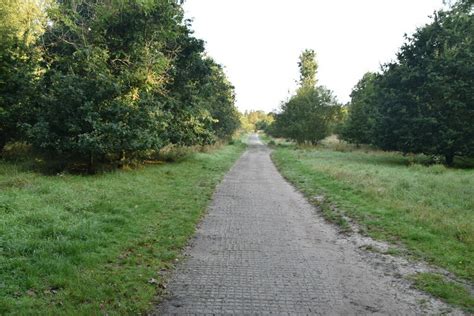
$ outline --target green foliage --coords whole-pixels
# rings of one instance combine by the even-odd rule
[[[361,144],[371,144],[373,137],[372,133],[375,119],[376,108],[375,97],[375,88],[374,86],[375,74],[371,73],[366,73],[353,90],[351,94],[351,102],[348,108],[348,116],[339,134],[343,139],[352,143]]]
[[[184,145],[209,144],[220,138],[229,138],[240,124],[232,88],[219,65],[204,55],[204,42],[193,37],[179,4],[169,0],[147,1],[66,0],[52,3],[36,0],[14,0],[0,3],[0,143],[0,151],[8,141],[28,141],[35,149],[46,157],[88,165],[91,170],[97,162],[125,163],[130,160],[144,157],[168,144]]]
[[[317,83],[317,79],[316,77],[317,73],[318,65],[316,61],[316,55],[315,51],[310,49],[306,49],[301,53],[299,63],[298,61],[298,66],[300,70],[300,79],[299,83],[301,88],[305,89],[308,88],[315,87]]]
[[[0,148],[9,140],[26,141],[32,144],[35,150],[47,157],[88,165],[91,170],[97,162],[106,162],[120,165],[134,159],[141,159],[169,144],[184,146],[211,144],[220,138],[229,138],[240,124],[232,85],[227,80],[221,66],[206,56],[203,41],[193,37],[188,21],[184,21],[182,8],[177,2],[165,0],[150,1],[66,0],[48,4],[39,0],[14,0],[0,4]],[[44,21],[48,22],[43,34]]]
[[[241,128],[247,132],[252,132],[260,130],[263,130],[269,126],[274,120],[274,113],[267,113],[260,111],[247,111],[241,115]]]
[[[400,50],[397,61],[384,66],[381,74],[363,78],[353,92],[348,120],[342,133],[343,138],[354,143],[374,144],[383,149],[444,156],[448,165],[452,164],[455,156],[474,156],[474,76],[474,19],[471,1],[460,1],[449,10],[436,13],[431,23],[417,30],[407,41]]]
[[[162,48],[179,36],[181,14],[178,6],[169,2],[159,1],[152,5],[148,2],[84,1],[64,1],[50,10],[51,27],[47,29],[43,39],[45,49],[44,54],[48,69],[41,83],[42,97],[38,104],[38,121],[28,129],[29,139],[36,148],[49,154],[62,155],[92,164],[97,160],[119,160],[148,149],[159,150],[165,141],[161,136],[166,126],[163,99],[164,83],[168,77],[166,72],[171,63],[168,51]]]
[[[235,97],[234,88],[227,79],[221,66],[210,59],[205,60],[210,64],[210,75],[207,81],[203,87],[204,94],[203,97],[204,106],[209,112],[213,120],[212,125],[212,129],[217,137],[223,139],[229,139],[240,126],[240,115],[235,105]]]
[[[266,127],[266,132],[270,135],[276,137],[282,137],[293,140],[300,144],[305,143],[315,144],[326,137],[332,130],[336,121],[340,120],[342,114],[341,109],[331,91],[321,86],[316,86],[316,82],[317,63],[315,59],[315,52],[312,50],[305,50],[301,55],[298,65],[300,69],[300,86],[296,94],[287,102],[282,104],[280,113],[276,114],[274,123]]]
[[[259,130],[264,131],[268,129],[271,123],[270,124],[268,120],[261,120],[256,122],[255,127],[255,128],[258,132]]]
[[[380,116],[376,128],[377,134],[376,143],[383,148],[395,149],[407,152],[419,152],[444,155],[448,164],[452,164],[454,155],[474,155],[474,77],[474,17],[471,10],[456,6],[450,11],[437,13],[432,23],[418,30],[401,49],[398,58],[400,63],[389,65],[380,81],[380,98],[388,101],[380,104],[379,111]]]
[[[330,125],[335,119],[340,109],[335,99],[330,91],[322,87],[313,88],[300,89],[297,95],[293,96],[287,103],[282,106],[282,112],[276,116],[276,126],[282,136],[293,140],[300,144],[308,142],[308,143],[315,144],[326,137],[330,131]]]
[[[21,124],[31,121],[32,112],[29,103],[36,97],[35,90],[36,84],[39,74],[38,64],[40,60],[40,55],[36,46],[37,40],[43,30],[44,16],[41,5],[46,3],[33,0],[11,0],[0,2],[0,153],[7,142],[17,140],[22,137]]]
[[[169,91],[165,108],[170,115],[164,137],[171,143],[183,145],[205,144],[212,143],[216,138],[229,138],[239,125],[239,119],[235,104],[233,87],[228,81],[220,65],[210,58],[204,56],[204,42],[191,36],[189,29],[183,28],[184,36],[179,36],[177,48],[181,53],[176,57],[170,70],[170,75],[172,79],[168,82],[166,90]]]

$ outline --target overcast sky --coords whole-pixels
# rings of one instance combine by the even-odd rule
[[[193,19],[193,27],[196,36],[206,41],[208,54],[225,66],[226,73],[236,89],[237,105],[241,111],[252,109],[270,111],[279,107],[280,102],[288,97],[295,89],[298,75],[297,59],[303,49],[310,48],[316,50],[319,66],[318,77],[319,83],[333,90],[339,101],[346,102],[353,87],[366,71],[379,71],[380,64],[393,60],[398,49],[403,43],[405,33],[412,34],[418,27],[427,23],[432,12],[443,7],[442,0],[264,0],[187,0],[184,6],[187,18]]]

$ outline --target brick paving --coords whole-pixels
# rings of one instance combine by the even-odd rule
[[[315,210],[277,171],[270,158],[270,150],[253,135],[248,149],[226,176],[215,192],[213,201],[206,216],[200,226],[183,263],[179,265],[168,286],[169,296],[157,307],[155,314],[173,315],[208,314],[260,314],[345,315],[388,314],[405,315],[427,313],[419,303],[420,294],[402,285],[399,280],[368,263],[357,247],[343,240],[334,228],[320,217]]]

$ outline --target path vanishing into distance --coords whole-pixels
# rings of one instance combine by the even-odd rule
[[[382,265],[374,263],[364,251],[339,234],[336,228],[324,221],[315,208],[280,175],[270,158],[270,149],[261,143],[256,134],[249,138],[249,147],[217,188],[207,214],[198,228],[184,259],[172,276],[167,288],[169,293],[155,311],[157,315],[179,314],[306,314],[343,315],[386,314],[397,315],[430,314],[443,312],[444,304],[409,287],[409,282],[390,273]]]

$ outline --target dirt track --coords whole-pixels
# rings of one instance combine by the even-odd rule
[[[249,149],[238,161],[217,189],[207,215],[198,229],[187,253],[188,257],[175,272],[168,287],[169,295],[156,310],[157,314],[309,314],[339,315],[390,314],[402,315],[443,313],[449,310],[444,304],[411,288],[409,283],[366,251],[360,249],[356,243],[338,233],[336,229],[321,218],[315,209],[289,184],[280,175],[270,159],[270,151],[255,135],[250,138]]]

